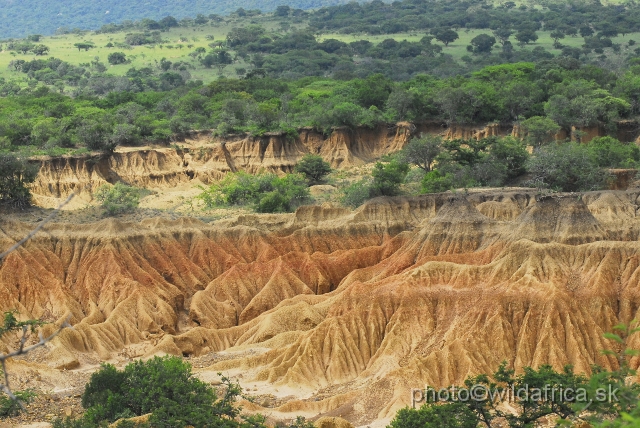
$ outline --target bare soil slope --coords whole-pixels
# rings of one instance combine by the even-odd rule
[[[59,320],[71,314],[74,327],[58,337],[41,360],[58,369],[86,370],[90,362],[115,359],[119,354],[132,358],[165,353],[180,355],[199,361],[199,375],[211,380],[219,370],[238,377],[249,392],[264,398],[246,408],[288,418],[295,414],[341,416],[358,426],[391,417],[397,409],[409,403],[411,388],[461,383],[468,375],[495,370],[503,359],[515,368],[550,363],[558,368],[568,363],[587,373],[594,362],[608,367],[616,363],[598,351],[611,346],[601,336],[617,323],[637,318],[640,305],[639,191],[613,191],[536,197],[532,191],[486,191],[463,195],[441,194],[410,198],[384,198],[373,200],[353,212],[340,208],[310,206],[289,215],[246,215],[209,224],[186,218],[174,221],[151,219],[134,224],[109,219],[87,225],[53,224],[0,265],[0,309],[16,308],[29,316]],[[30,225],[5,220],[0,225],[0,248],[7,247],[28,232]]]

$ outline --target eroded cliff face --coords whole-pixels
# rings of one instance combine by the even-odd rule
[[[611,347],[601,336],[619,322],[628,322],[640,315],[640,247],[639,192],[623,191],[537,197],[528,191],[482,192],[460,195],[442,194],[408,198],[379,198],[354,211],[329,207],[302,207],[293,215],[247,215],[210,224],[191,219],[169,221],[153,219],[127,224],[112,219],[86,225],[53,224],[0,265],[0,309],[16,308],[29,316],[60,320],[70,314],[73,327],[55,340],[46,361],[56,367],[74,368],[82,364],[84,354],[105,360],[125,351],[132,358],[164,353],[188,356],[225,355],[224,360],[207,367],[207,371],[243,375],[243,381],[282,391],[295,390],[298,397],[270,410],[251,404],[253,410],[276,414],[341,415],[357,425],[388,417],[410,402],[410,388],[459,384],[469,375],[494,371],[503,359],[516,369],[549,363],[558,368],[570,364],[587,373],[594,362],[612,368],[616,362],[598,351]],[[0,224],[0,249],[8,246],[30,230],[26,224],[5,221]]]
[[[122,181],[142,188],[168,188],[194,180],[206,184],[220,179],[228,172],[244,171],[250,173],[260,172],[289,173],[304,155],[310,153],[320,154],[335,169],[367,163],[385,154],[401,150],[415,130],[412,124],[399,124],[391,127],[380,127],[375,129],[361,128],[354,130],[346,128],[335,129],[329,137],[310,129],[301,129],[297,138],[275,133],[265,135],[260,137],[240,136],[222,140],[206,134],[200,134],[171,148],[137,149],[121,149],[113,155],[48,158],[33,161],[40,163],[40,171],[31,188],[36,204],[43,206],[53,206],[73,192],[78,196],[75,204],[90,201],[93,193],[100,185]]]
[[[412,136],[424,133],[438,134],[447,139],[469,139],[511,135],[525,137],[519,126],[507,126],[496,124],[480,126],[447,125],[435,122],[416,125],[405,122],[391,126],[381,126],[373,129],[365,128],[336,128],[328,137],[312,129],[300,129],[298,137],[293,138],[279,133],[268,133],[262,136],[237,136],[224,139],[211,137],[209,133],[200,133],[171,148],[123,148],[109,156],[96,156],[45,158],[33,161],[40,163],[40,172],[32,187],[35,203],[41,206],[53,207],[74,191],[77,196],[74,204],[84,204],[91,201],[93,192],[102,184],[123,181],[131,185],[147,188],[171,188],[181,183],[195,182],[205,184],[221,179],[228,172],[244,171],[250,173],[265,171],[279,174],[292,172],[296,164],[306,153],[320,154],[334,169],[361,165],[402,149]],[[600,128],[584,128],[583,142],[604,133]],[[628,137],[637,132],[633,124],[625,122],[620,125],[620,132]],[[630,178],[621,177],[620,183],[614,184],[613,189],[626,189]],[[557,139],[566,139],[566,133],[557,134]]]

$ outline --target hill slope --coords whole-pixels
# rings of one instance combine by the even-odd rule
[[[408,403],[411,388],[459,384],[469,375],[492,371],[505,359],[514,369],[548,363],[558,368],[572,363],[578,372],[589,372],[593,362],[610,368],[616,363],[598,351],[608,347],[601,335],[615,324],[638,318],[640,273],[640,224],[635,212],[639,191],[586,193],[580,201],[570,194],[536,198],[533,190],[514,191],[488,191],[462,196],[439,194],[409,198],[375,199],[353,212],[333,207],[301,207],[295,214],[242,216],[209,224],[186,218],[174,221],[147,219],[138,224],[111,219],[86,225],[52,224],[22,249],[10,255],[0,267],[0,310],[15,308],[29,316],[57,320],[70,315],[74,327],[56,339],[42,361],[58,368],[87,368],[96,361],[139,357],[165,353],[203,359],[197,374],[210,381],[219,372],[234,376],[253,394],[268,393],[278,400],[247,407],[273,416],[336,414],[359,426],[388,418]],[[3,220],[0,224],[0,248],[5,248],[30,230],[27,224]]]
[[[138,20],[146,18],[157,20],[169,15],[179,19],[186,17],[194,17],[198,14],[228,14],[240,8],[249,9],[259,9],[264,12],[270,12],[280,5],[288,5],[294,8],[309,9],[345,3],[345,0],[240,0],[236,1],[226,0],[221,1],[207,0],[188,1],[184,0],[152,0],[138,1],[110,0],[98,2],[92,2],[77,0],[62,0],[54,2],[42,2],[34,0],[17,1],[13,0],[0,0],[0,37],[23,37],[29,34],[51,34],[61,27],[88,29],[96,29],[107,23],[119,23],[125,20]]]

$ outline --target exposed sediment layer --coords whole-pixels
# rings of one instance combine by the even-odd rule
[[[416,125],[409,123],[401,123],[391,126],[380,126],[376,128],[336,128],[329,137],[312,129],[301,129],[295,138],[283,134],[269,133],[259,137],[243,135],[221,139],[205,133],[198,134],[181,146],[147,149],[123,149],[111,155],[47,158],[39,159],[40,171],[32,188],[36,204],[51,208],[74,191],[80,197],[76,200],[90,201],[95,190],[103,184],[121,181],[135,186],[147,188],[170,188],[193,180],[206,184],[220,179],[228,172],[244,171],[250,173],[264,171],[282,174],[291,172],[299,160],[307,153],[319,154],[334,168],[343,168],[373,161],[383,155],[401,150],[412,136],[422,132],[439,134],[448,139],[512,135],[521,136],[521,130],[516,126],[504,126],[496,124],[478,127],[454,125],[447,127],[439,123],[428,123]],[[636,174],[629,170],[615,170],[616,179],[612,188],[619,190],[626,190]],[[589,135],[598,135],[598,129],[591,129]],[[557,136],[562,139],[567,136]]]
[[[440,194],[409,198],[379,198],[352,212],[341,208],[301,207],[294,215],[246,216],[210,224],[190,219],[176,221],[150,220],[132,224],[110,219],[87,225],[51,224],[24,247],[7,258],[0,267],[0,309],[15,308],[29,316],[60,320],[70,314],[73,327],[55,340],[47,360],[55,367],[76,367],[84,353],[106,359],[127,348],[133,357],[165,353],[194,356],[223,351],[230,358],[214,365],[210,370],[241,373],[247,380],[279,388],[303,388],[306,393],[272,411],[340,416],[358,425],[389,416],[408,403],[410,388],[461,383],[468,375],[494,371],[503,359],[516,369],[548,363],[560,368],[567,363],[586,373],[594,362],[610,368],[617,363],[598,351],[611,347],[601,336],[613,326],[640,316],[640,249],[639,192],[622,191],[538,197],[531,191],[484,192],[462,195]],[[0,222],[0,245],[5,248],[30,230],[26,224]],[[258,350],[250,354],[234,353],[249,349]]]
[[[111,155],[47,158],[39,159],[40,171],[31,188],[37,203],[45,206],[48,199],[58,200],[72,193],[89,197],[100,185],[122,181],[131,185],[147,188],[165,188],[193,180],[205,183],[221,179],[226,173],[241,171],[256,173],[262,171],[278,173],[292,172],[296,164],[305,154],[312,153],[319,154],[335,168],[365,164],[385,154],[400,150],[410,138],[412,124],[402,124],[392,127],[380,127],[375,129],[361,128],[354,130],[343,128],[335,129],[329,137],[310,129],[301,129],[297,138],[275,133],[259,137],[239,136],[223,140],[206,134],[200,134],[183,146],[148,149],[124,149]]]

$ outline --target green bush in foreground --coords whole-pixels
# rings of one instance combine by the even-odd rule
[[[263,427],[263,417],[242,417],[235,401],[241,392],[240,387],[223,377],[223,390],[221,395],[209,385],[194,377],[191,371],[191,366],[178,357],[156,357],[147,361],[136,361],[129,364],[121,371],[108,364],[104,364],[101,369],[92,375],[82,397],[82,404],[87,411],[80,420],[57,421],[54,425],[59,428],[68,427],[100,426],[106,422],[112,422],[125,418],[150,414],[149,425],[155,427],[223,427],[227,428],[246,427]]]
[[[276,213],[291,212],[301,205],[308,201],[310,197],[308,188],[304,177],[299,174],[291,174],[281,177],[271,173],[266,173],[255,175],[241,172],[227,175],[222,181],[211,186],[203,191],[198,197],[208,209],[216,206],[251,205],[255,211],[262,213]]]
[[[458,403],[450,403],[446,404],[433,406],[423,406],[418,409],[403,408],[399,410],[392,422],[390,423],[389,428],[428,428],[432,427],[469,428],[476,428],[478,425],[478,421],[474,414],[464,404]]]
[[[140,189],[118,182],[113,186],[104,185],[99,188],[95,195],[96,199],[101,203],[102,207],[106,210],[106,214],[111,216],[126,213],[133,211],[138,207],[140,200]]]

